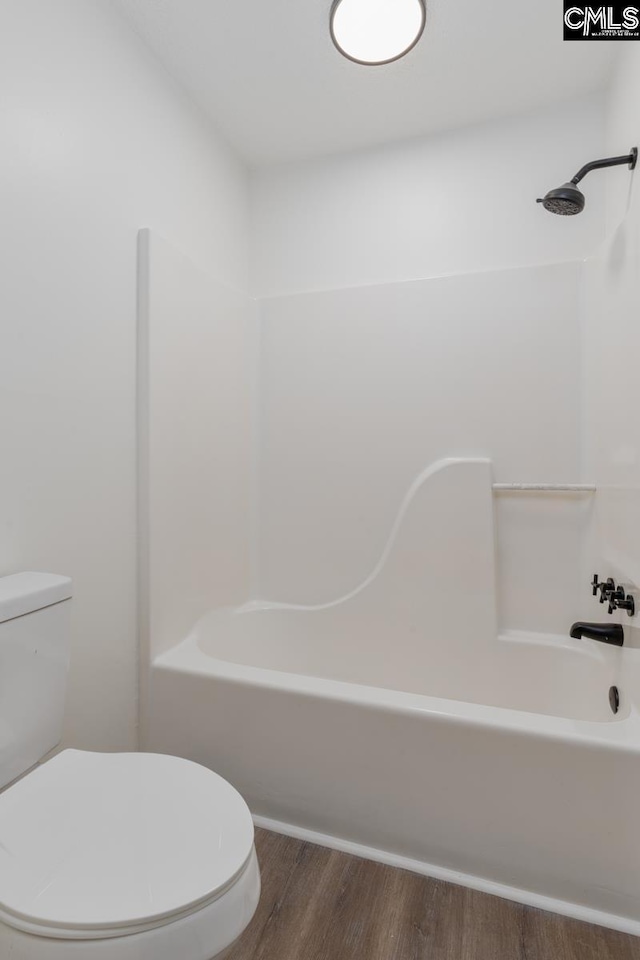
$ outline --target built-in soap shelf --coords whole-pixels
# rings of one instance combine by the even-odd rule
[[[492,489],[494,493],[537,492],[564,493],[572,494],[577,493],[591,494],[596,492],[596,485],[584,483],[563,483],[533,482],[518,482],[514,483],[492,483]]]

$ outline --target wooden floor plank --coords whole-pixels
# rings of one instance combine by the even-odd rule
[[[524,940],[527,960],[547,960],[556,956],[562,960],[638,960],[640,956],[640,939],[601,927],[588,924],[538,910],[528,910],[525,917]]]
[[[249,928],[230,953],[228,960],[640,960],[640,939],[572,920],[467,889],[258,829],[256,839],[263,887],[260,905]]]

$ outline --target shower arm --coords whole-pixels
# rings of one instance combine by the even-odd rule
[[[638,155],[638,151],[635,146],[628,155],[614,157],[593,161],[584,165],[572,179],[570,182],[576,185],[592,170],[620,165],[628,165],[629,169],[633,170],[636,165]]]

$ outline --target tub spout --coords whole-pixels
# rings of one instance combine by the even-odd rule
[[[623,627],[618,624],[607,623],[603,624],[583,622],[577,622],[572,625],[570,632],[570,636],[577,639],[587,637],[601,642],[618,646],[622,646],[624,642],[624,634]]]

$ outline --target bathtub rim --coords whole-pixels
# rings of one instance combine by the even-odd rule
[[[196,631],[192,631],[183,641],[157,656],[151,663],[152,671],[177,672],[198,677],[206,676],[235,685],[262,688],[302,697],[349,704],[379,711],[421,718],[429,718],[430,722],[463,725],[473,725],[496,731],[515,733],[532,738],[573,743],[582,746],[640,756],[640,715],[632,702],[625,717],[604,721],[566,718],[517,710],[505,707],[473,703],[324,678],[241,664],[216,658],[200,649]]]

